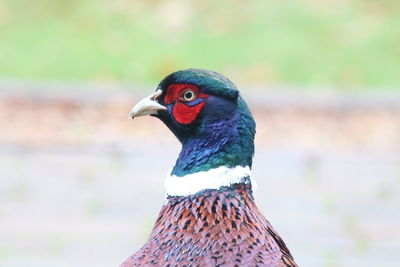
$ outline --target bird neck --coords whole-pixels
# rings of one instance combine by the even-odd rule
[[[228,119],[212,121],[204,121],[195,134],[191,136],[181,140],[182,145],[182,149],[171,174],[179,177],[198,172],[203,172],[223,166],[230,168],[237,166],[247,167],[251,168],[254,151],[254,141],[255,127],[253,119],[245,114],[237,113]]]
[[[254,152],[254,140],[255,128],[254,121],[249,112],[238,113],[226,120],[207,121],[202,124],[197,134],[182,141],[182,149],[174,167],[171,172],[166,181],[167,195],[190,195],[208,189],[218,189],[222,187],[240,183],[249,183],[251,186],[251,171],[252,159]]]

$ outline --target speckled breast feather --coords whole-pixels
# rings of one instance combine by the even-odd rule
[[[256,206],[252,195],[251,186],[242,184],[237,184],[218,190],[206,190],[194,195],[182,197],[169,197],[167,202],[162,208],[147,242],[140,250],[125,261],[120,267],[143,266],[233,266],[297,266],[285,244]]]

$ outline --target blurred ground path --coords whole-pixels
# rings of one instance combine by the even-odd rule
[[[155,118],[139,118],[132,121],[127,119],[130,108],[141,97],[122,92],[98,94],[41,93],[8,91],[0,94],[0,266],[14,267],[21,266],[116,266],[143,243],[164,200],[163,178],[173,164],[179,149],[179,144],[168,130]],[[290,94],[261,94],[254,92],[246,95],[257,122],[256,155],[253,173],[259,188],[256,193],[256,201],[269,220],[286,241],[300,266],[398,266],[400,245],[400,150],[400,96],[301,96]]]

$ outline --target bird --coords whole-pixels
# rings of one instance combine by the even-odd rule
[[[234,83],[221,74],[210,70],[191,68],[174,72],[165,77],[159,84],[154,93],[137,103],[129,113],[130,119],[148,115],[158,118],[165,124],[181,143],[182,147],[174,166],[168,174],[165,183],[167,196],[146,243],[135,253],[124,261],[119,267],[148,266],[161,266],[165,267],[182,266],[229,266],[236,267],[243,266],[256,267],[267,266],[272,267],[297,266],[296,262],[282,239],[257,207],[253,195],[254,183],[251,173],[256,125],[253,116]]]

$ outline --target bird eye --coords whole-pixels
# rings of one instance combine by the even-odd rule
[[[181,99],[185,101],[190,101],[194,100],[196,96],[195,97],[195,93],[191,90],[188,90],[186,91],[182,94]]]

